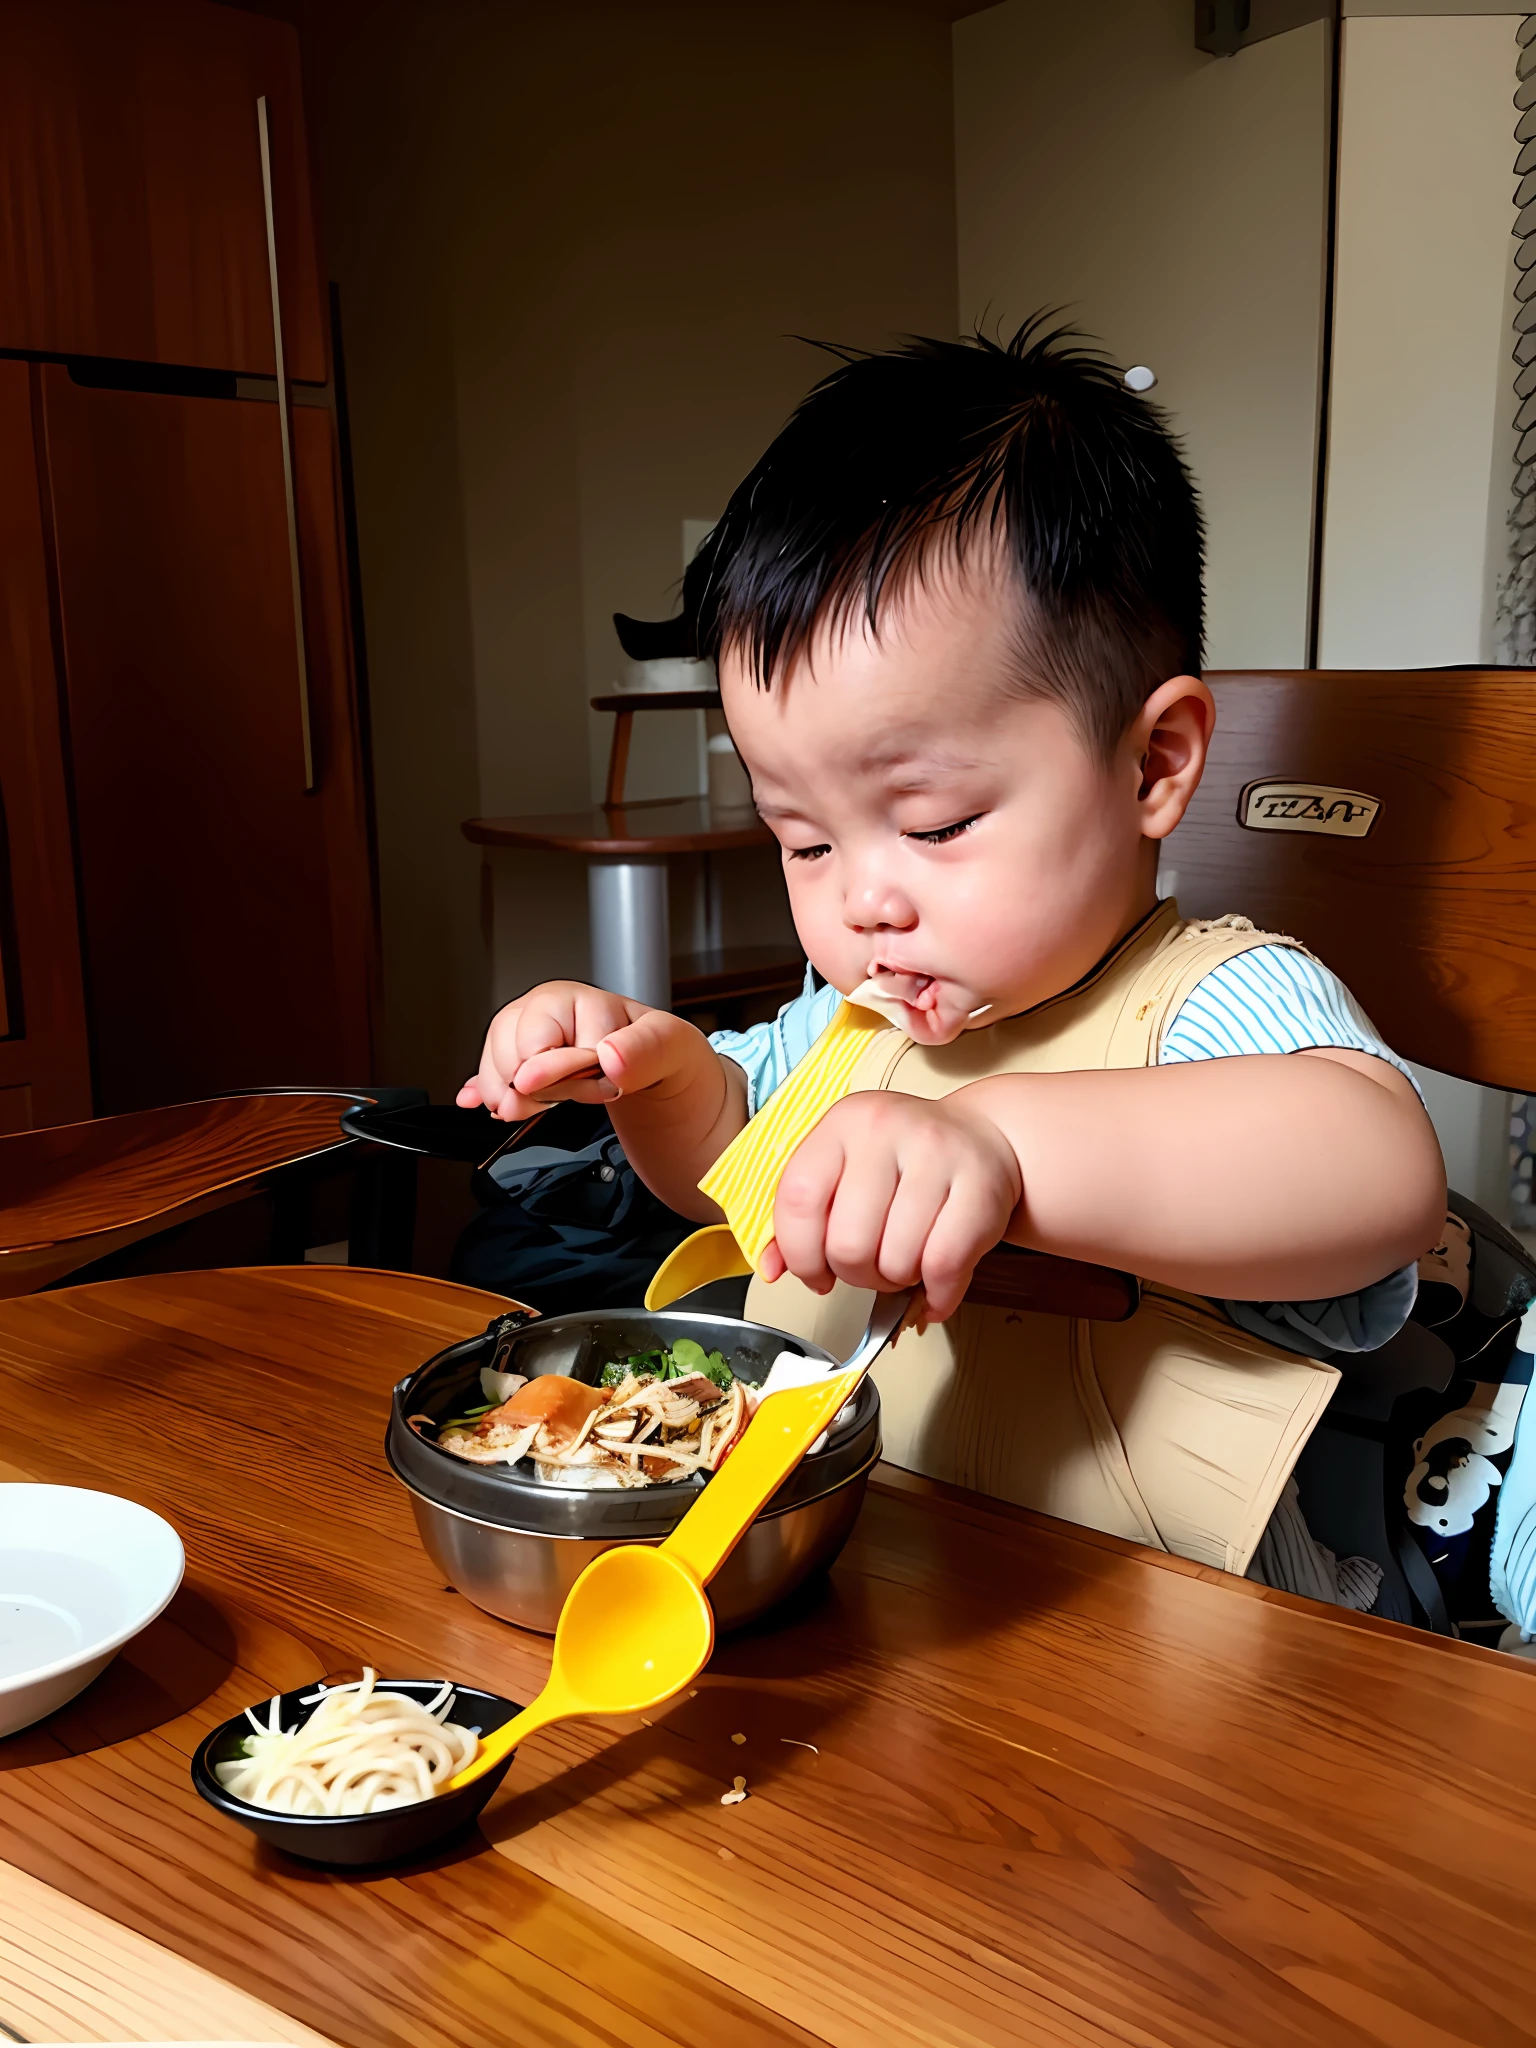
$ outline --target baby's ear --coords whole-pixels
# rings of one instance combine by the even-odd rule
[[[1140,784],[1137,798],[1144,837],[1164,839],[1180,822],[1202,777],[1215,720],[1215,703],[1205,682],[1197,677],[1181,674],[1163,683],[1149,696],[1132,730],[1140,763]]]

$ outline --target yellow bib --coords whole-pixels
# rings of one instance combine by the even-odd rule
[[[1339,1376],[1335,1368],[1281,1349],[1238,1329],[1208,1301],[1149,1285],[1136,1316],[1120,1325],[966,1305],[944,1325],[904,1333],[877,1365],[887,1460],[915,1471],[1241,1573]],[[933,1100],[987,1075],[1155,1065],[1164,1027],[1199,981],[1225,960],[1258,946],[1296,944],[1237,919],[1184,924],[1170,901],[1149,915],[1083,982],[1035,1009],[937,1048],[918,1046],[874,1015],[845,1002],[818,1043],[699,1183],[728,1221],[688,1240],[660,1269],[646,1299],[653,1307],[721,1274],[753,1271],[772,1233],[773,1197],[786,1160],[834,1100],[861,1089],[893,1089]],[[772,1284],[753,1278],[746,1315],[845,1355],[863,1327],[871,1295],[841,1283],[821,1298],[788,1276]]]

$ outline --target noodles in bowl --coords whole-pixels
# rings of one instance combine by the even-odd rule
[[[214,1765],[213,1774],[223,1791],[251,1806],[286,1815],[333,1818],[378,1813],[430,1799],[477,1754],[479,1733],[449,1720],[456,1694],[446,1681],[426,1704],[378,1684],[373,1668],[358,1683],[319,1688],[300,1702],[314,1710],[289,1730],[281,1727],[281,1697],[271,1699],[265,1725],[251,1708],[245,1713],[253,1732],[245,1738],[242,1756]]]
[[[824,1376],[826,1364],[782,1353],[759,1384],[737,1376],[719,1350],[708,1352],[696,1341],[679,1336],[669,1345],[652,1347],[605,1364],[597,1384],[552,1371],[532,1378],[482,1367],[479,1377],[484,1404],[441,1424],[426,1414],[411,1414],[407,1425],[448,1455],[473,1465],[517,1467],[526,1461],[539,1482],[584,1490],[643,1488],[711,1477],[735,1448],[762,1399],[775,1391]],[[811,1453],[825,1447],[825,1433]]]

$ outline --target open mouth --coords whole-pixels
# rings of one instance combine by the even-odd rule
[[[930,1009],[936,1005],[938,998],[937,982],[933,976],[891,968],[880,962],[870,962],[865,986],[886,999],[900,1002],[917,1009]]]
[[[869,964],[865,981],[851,993],[849,1000],[885,1015],[888,1021],[902,1028],[908,1028],[901,1011],[915,1011],[928,1017],[932,1027],[939,1027],[942,1021],[939,1016],[941,997],[938,978],[921,972],[898,969],[875,960]],[[989,1001],[967,1012],[964,1022],[970,1024],[990,1015],[995,1005]]]

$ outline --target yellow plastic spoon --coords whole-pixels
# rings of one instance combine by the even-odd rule
[[[673,1531],[659,1546],[624,1545],[598,1555],[575,1582],[559,1616],[550,1676],[541,1694],[508,1722],[482,1739],[475,1757],[440,1789],[457,1791],[503,1760],[537,1730],[564,1719],[593,1715],[636,1713],[675,1696],[704,1668],[714,1645],[714,1615],[704,1591],[758,1512],[853,1395],[870,1364],[899,1327],[912,1295],[906,1291],[877,1295],[864,1336],[845,1365],[802,1387],[767,1395],[729,1456]]]

